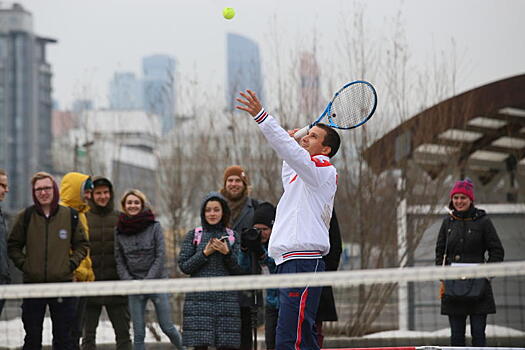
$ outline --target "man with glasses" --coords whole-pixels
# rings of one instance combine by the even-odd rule
[[[9,271],[9,267],[7,255],[7,228],[4,216],[0,206],[0,284],[9,284],[10,280]],[[0,168],[0,203],[4,200],[6,194],[9,190],[7,173],[4,169]],[[5,301],[4,299],[0,299],[0,315],[1,315]]]
[[[23,272],[24,283],[36,283],[69,282],[73,281],[73,272],[87,255],[89,244],[81,225],[76,224],[78,220],[78,214],[75,210],[59,205],[59,192],[57,184],[50,174],[43,172],[38,172],[31,179],[34,205],[23,210],[16,218],[8,240],[8,253],[15,266]],[[48,305],[51,317],[53,330],[53,345],[55,349],[70,349],[74,346],[71,337],[71,328],[75,315],[75,303],[74,298],[29,298],[22,301],[22,319],[25,331],[24,349],[42,349],[42,339],[43,321]]]

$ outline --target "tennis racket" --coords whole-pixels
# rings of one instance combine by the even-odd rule
[[[377,103],[377,95],[375,89],[369,82],[363,81],[355,81],[346,84],[338,91],[334,95],[319,118],[313,123],[302,128],[295,133],[294,137],[298,140],[307,134],[309,130],[317,124],[322,122],[333,128],[346,130],[355,128],[360,126],[367,122],[373,115],[376,109]]]

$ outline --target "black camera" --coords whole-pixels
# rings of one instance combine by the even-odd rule
[[[256,228],[251,228],[243,231],[241,235],[241,247],[245,249],[254,250],[261,246],[261,230]]]
[[[261,239],[261,230],[257,228],[251,228],[244,231],[243,236],[247,241],[251,241],[260,243]]]

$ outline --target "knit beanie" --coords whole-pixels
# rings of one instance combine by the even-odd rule
[[[465,178],[464,180],[460,180],[455,182],[455,184],[450,193],[450,196],[451,200],[454,194],[460,193],[465,195],[470,198],[470,199],[473,203],[474,199],[474,185],[471,179],[469,178]]]
[[[113,185],[112,184],[107,178],[101,177],[95,177],[93,180],[93,187],[106,186],[112,189]]]
[[[254,213],[253,221],[253,225],[258,224],[263,224],[269,227],[273,227],[274,222],[276,213],[275,207],[271,203],[265,202],[258,206]]]
[[[94,185],[92,180],[91,177],[88,177],[84,182],[82,188],[82,192],[90,191],[94,189]]]
[[[229,177],[233,175],[239,176],[247,188],[249,184],[249,180],[247,175],[245,171],[242,167],[237,165],[233,165],[233,166],[228,167],[224,172],[223,184],[225,185],[228,178]]]

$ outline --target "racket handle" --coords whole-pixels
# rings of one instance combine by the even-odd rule
[[[308,125],[299,130],[294,134],[294,138],[297,140],[299,140],[307,134],[310,128],[310,125]]]

